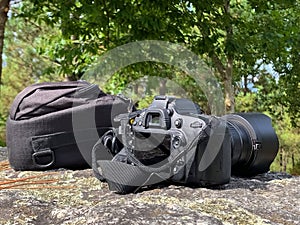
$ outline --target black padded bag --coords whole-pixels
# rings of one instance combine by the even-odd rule
[[[16,170],[45,170],[59,168],[82,169],[91,167],[91,152],[94,145],[97,141],[113,124],[111,118],[118,114],[128,112],[130,105],[129,101],[119,97],[106,94],[100,90],[98,86],[84,81],[76,81],[72,82],[60,82],[35,84],[26,88],[17,95],[11,107],[10,113],[7,123],[6,132],[9,161],[12,168]]]

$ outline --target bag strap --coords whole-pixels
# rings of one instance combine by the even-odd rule
[[[36,136],[31,137],[31,145],[33,150],[32,157],[33,162],[37,168],[41,169],[45,169],[50,167],[54,165],[55,161],[55,154],[54,149],[58,149],[67,146],[78,144],[78,142],[86,142],[96,140],[96,137],[91,137],[88,135],[92,129],[86,129],[84,130],[76,131],[79,137],[84,137],[80,140],[76,140],[74,136],[74,132],[62,132],[51,134]],[[97,131],[103,133],[110,128],[106,127],[104,128],[97,128]],[[47,159],[45,163],[45,158]]]

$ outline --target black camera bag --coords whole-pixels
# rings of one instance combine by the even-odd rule
[[[16,170],[44,170],[58,168],[81,169],[90,167],[91,163],[91,152],[94,145],[97,141],[112,125],[111,119],[115,114],[128,112],[129,105],[129,101],[119,97],[106,94],[100,90],[98,86],[84,81],[74,81],[72,82],[54,82],[35,84],[26,88],[18,94],[12,104],[9,117],[7,121],[6,134],[9,161],[12,168]],[[74,122],[76,126],[74,129]]]

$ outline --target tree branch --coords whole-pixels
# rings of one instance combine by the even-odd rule
[[[211,58],[213,62],[216,67],[218,72],[219,72],[220,76],[221,79],[224,80],[226,79],[226,69],[219,57],[214,53],[212,53]]]

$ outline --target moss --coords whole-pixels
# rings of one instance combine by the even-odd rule
[[[266,220],[240,207],[236,206],[234,202],[224,198],[215,199],[215,200],[210,199],[206,199],[193,201],[189,200],[185,200],[174,197],[160,196],[146,196],[148,197],[143,197],[135,200],[136,202],[143,203],[158,205],[164,205],[168,208],[173,207],[180,207],[183,209],[189,209],[193,211],[200,212],[205,215],[212,216],[219,219],[225,223],[232,224],[270,224]]]

